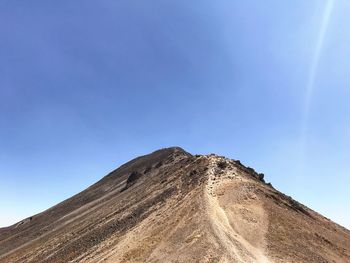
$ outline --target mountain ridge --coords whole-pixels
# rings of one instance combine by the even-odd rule
[[[150,154],[138,157],[119,167],[85,190],[43,212],[22,221],[10,227],[0,229],[0,262],[172,262],[350,262],[350,231],[334,223],[265,183],[263,174],[259,173],[237,161],[213,154],[207,155],[193,155],[178,147],[171,147],[158,150]]]

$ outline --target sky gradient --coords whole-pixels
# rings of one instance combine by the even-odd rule
[[[247,1],[229,0],[215,1],[155,0],[151,2],[133,0],[125,1],[100,0],[50,1],[46,0],[22,1],[0,1],[0,226],[5,226],[42,211],[84,189],[120,165],[134,157],[168,146],[179,146],[192,153],[215,153],[236,159],[262,173],[276,188],[338,223],[350,228],[350,124],[349,120],[350,112],[350,35],[349,26],[350,0]]]

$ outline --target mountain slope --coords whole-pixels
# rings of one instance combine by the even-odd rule
[[[26,219],[11,227],[0,229],[0,262],[173,262],[350,262],[350,232],[279,192],[264,182],[262,175],[236,161],[214,155],[202,156],[193,156],[180,148],[168,148],[134,159],[111,173],[84,191],[42,213]]]

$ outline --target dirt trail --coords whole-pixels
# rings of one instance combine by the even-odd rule
[[[207,202],[208,212],[212,228],[218,240],[225,249],[226,251],[225,259],[222,259],[222,262],[230,262],[230,261],[246,263],[247,262],[253,262],[266,263],[271,262],[265,255],[264,244],[258,247],[253,246],[241,235],[232,227],[224,209],[221,206],[215,192],[218,181],[215,174],[215,170],[217,166],[215,158],[209,157],[210,159],[208,174],[208,182],[205,194],[205,198]]]

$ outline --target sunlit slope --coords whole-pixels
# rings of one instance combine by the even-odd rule
[[[173,262],[350,262],[350,232],[279,192],[264,182],[263,176],[235,161],[214,155],[203,156],[199,155],[193,156],[180,148],[168,148],[135,159],[117,169],[86,190],[46,211],[23,221],[9,228],[0,230],[0,262]]]

